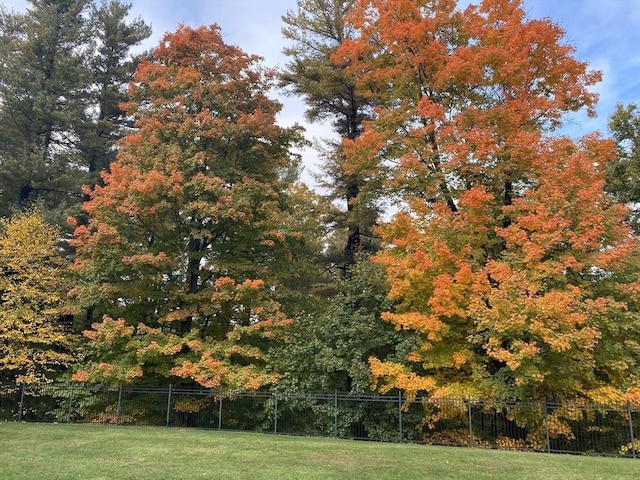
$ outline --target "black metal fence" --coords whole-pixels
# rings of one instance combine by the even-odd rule
[[[398,442],[409,442],[551,452],[584,453],[640,457],[640,406],[629,403],[622,405],[601,405],[581,403],[524,402],[503,403],[457,398],[418,397],[410,401],[400,395],[351,395],[339,393],[301,393],[272,391],[244,392],[175,387],[114,386],[69,383],[0,387],[0,421],[92,423],[236,430]]]

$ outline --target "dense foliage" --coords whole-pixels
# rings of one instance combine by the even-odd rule
[[[32,0],[28,15],[5,12],[0,17],[0,215],[6,217],[0,228],[0,380],[38,381],[63,372],[73,363],[74,333],[85,332],[72,377],[77,381],[162,383],[255,389],[275,385],[300,390],[374,391],[488,397],[498,401],[551,398],[615,402],[640,398],[640,259],[637,232],[639,118],[636,105],[620,106],[609,123],[613,140],[595,132],[578,140],[558,135],[565,114],[583,109],[593,115],[597,96],[589,89],[600,80],[563,40],[564,31],[549,19],[527,19],[521,0],[485,0],[462,9],[455,0],[300,0],[283,18],[289,62],[281,72],[264,68],[261,59],[225,42],[219,27],[178,27],[141,60],[130,53],[151,31],[141,20],[127,21],[129,7],[116,0],[95,5],[87,0]],[[299,183],[296,149],[305,143],[299,127],[282,128],[276,121],[281,105],[268,96],[275,85],[306,100],[308,120],[330,120],[340,141],[326,143],[324,197]],[[76,231],[71,241],[44,221],[58,222],[65,211]],[[378,207],[396,205],[383,222]],[[36,201],[41,215],[27,208]]]
[[[128,22],[129,7],[117,0],[93,4],[88,0],[30,0],[31,7],[23,14],[10,12],[1,6],[0,25],[0,205],[0,215],[8,216],[16,209],[38,202],[43,206],[46,218],[63,226],[68,213],[77,214],[83,200],[82,185],[98,182],[99,171],[107,167],[114,154],[114,143],[128,123],[118,105],[124,98],[121,88],[130,80],[135,64],[129,50],[151,34],[149,27],[139,18]]]
[[[357,77],[357,85],[377,93],[376,117],[364,123],[364,134],[347,145],[349,168],[364,176],[385,177],[388,187],[406,200],[402,211],[381,229],[386,247],[374,259],[386,267],[391,287],[390,296],[399,302],[396,311],[383,314],[384,319],[420,335],[420,345],[402,362],[371,361],[372,372],[383,390],[395,387],[413,394],[419,391],[509,399],[586,396],[599,399],[622,394],[638,383],[638,315],[635,294],[638,278],[638,244],[625,221],[627,210],[604,192],[606,166],[616,158],[613,143],[594,134],[577,141],[544,136],[558,127],[564,113],[586,107],[591,113],[596,97],[586,89],[601,77],[572,56],[572,47],[561,44],[562,30],[548,20],[528,20],[518,0],[486,0],[461,12],[452,1],[425,2],[364,0],[357,2],[349,18],[359,37],[343,43],[338,53]]]
[[[139,63],[125,109],[135,120],[136,130],[122,140],[116,161],[103,176],[104,185],[87,192],[90,198],[84,207],[91,221],[76,228],[73,244],[77,249],[75,269],[87,283],[73,293],[87,308],[106,317],[86,332],[95,364],[75,376],[79,379],[131,380],[138,377],[171,376],[189,379],[210,387],[228,384],[246,387],[273,382],[265,365],[261,348],[278,327],[289,321],[276,300],[280,291],[279,264],[286,262],[290,239],[299,235],[286,220],[287,188],[280,176],[294,161],[289,149],[299,140],[296,129],[283,129],[274,123],[280,105],[265,96],[270,77],[259,69],[259,59],[225,43],[217,27],[193,29],[186,27],[164,37],[150,59]]]
[[[67,316],[65,296],[68,285],[64,278],[65,263],[56,248],[59,237],[59,230],[47,225],[37,212],[31,211],[0,221],[0,382],[14,382],[37,383],[54,378],[75,362],[74,337],[69,330],[69,324],[63,321]]]

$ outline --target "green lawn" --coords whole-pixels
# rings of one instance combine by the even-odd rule
[[[106,479],[172,479],[401,479],[560,479],[564,480],[581,479],[640,479],[640,460],[429,446],[409,444],[392,444],[230,432],[134,427],[115,427],[88,425],[0,423],[0,480]]]

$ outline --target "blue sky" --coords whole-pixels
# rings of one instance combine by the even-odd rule
[[[606,134],[607,120],[618,102],[623,104],[634,103],[640,105],[640,0],[524,0],[524,8],[530,18],[548,17],[566,29],[565,41],[576,48],[576,58],[589,62],[591,68],[603,71],[603,81],[594,88],[600,95],[597,119],[589,119],[583,113],[569,116],[562,133],[577,137],[598,130]],[[226,41],[239,46],[248,53],[262,55],[269,66],[285,65],[286,59],[281,53],[285,43],[280,34],[282,14],[296,8],[296,0],[132,0],[132,16],[140,16],[153,27],[153,36],[144,44],[145,49],[155,46],[163,33],[174,30],[179,23],[197,26],[215,23],[221,26]],[[298,99],[279,97],[285,106],[279,120],[284,125],[303,122],[304,104]],[[305,125],[309,139],[326,137],[331,133],[325,125]],[[304,155],[307,172],[302,178],[310,182],[309,171],[314,171],[315,152],[310,148]],[[23,11],[27,6],[26,0],[5,0],[0,3],[8,8]],[[465,0],[464,4],[476,2]]]

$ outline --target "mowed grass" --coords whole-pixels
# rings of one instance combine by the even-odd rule
[[[0,423],[0,480],[110,479],[279,479],[463,479],[590,479],[640,479],[640,460],[430,446],[410,444],[392,444],[230,432],[136,427],[115,427],[88,425]]]

